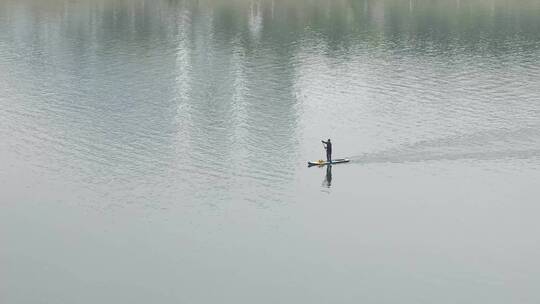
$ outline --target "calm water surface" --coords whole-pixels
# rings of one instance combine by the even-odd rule
[[[478,0],[239,1],[47,0],[1,0],[0,15],[0,303],[539,303],[540,275],[540,1]],[[306,161],[325,157],[320,139],[332,138],[335,157],[351,157],[352,163],[331,168],[306,168]]]

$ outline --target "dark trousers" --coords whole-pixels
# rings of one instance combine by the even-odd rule
[[[331,152],[326,151],[328,152],[326,154],[327,158],[327,162],[331,162]]]

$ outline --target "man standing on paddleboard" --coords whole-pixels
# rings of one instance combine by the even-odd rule
[[[326,150],[327,162],[330,163],[331,163],[332,145],[331,141],[329,138],[326,142],[322,140],[321,142],[323,143],[324,147]]]

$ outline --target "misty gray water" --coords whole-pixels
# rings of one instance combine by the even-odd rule
[[[539,303],[540,273],[540,2],[529,0],[359,0],[233,1],[117,0],[1,0],[0,5],[0,303]],[[334,141],[334,157],[349,157],[352,162],[331,168],[306,168],[306,161],[324,158],[321,138]]]

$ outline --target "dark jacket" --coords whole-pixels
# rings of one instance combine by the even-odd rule
[[[324,143],[326,145],[325,148],[328,154],[331,154],[332,152],[332,143],[329,141],[322,141],[322,143]]]

